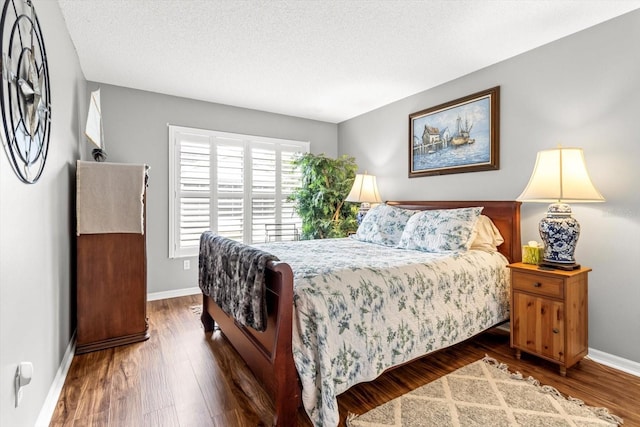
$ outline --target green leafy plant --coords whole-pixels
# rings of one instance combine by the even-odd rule
[[[292,162],[298,168],[302,175],[302,186],[295,191],[288,199],[294,201],[296,212],[302,220],[302,239],[315,239],[345,237],[351,232],[357,229],[356,215],[359,207],[355,204],[344,201],[348,194],[354,182],[357,166],[353,157],[344,155],[336,159],[328,158],[324,154],[316,155],[309,153],[298,155]]]

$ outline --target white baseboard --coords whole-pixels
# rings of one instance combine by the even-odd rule
[[[201,294],[201,291],[199,287],[193,287],[191,288],[186,288],[175,290],[150,293],[147,296],[147,301],[151,301],[163,299],[179,297],[183,296]]]
[[[588,354],[588,358],[594,361],[621,371],[640,377],[640,363],[591,348],[589,348]]]
[[[44,427],[49,426],[62,390],[65,381],[75,353],[76,341],[76,333],[74,332],[67,347],[62,360],[44,403],[35,424],[36,427]]]

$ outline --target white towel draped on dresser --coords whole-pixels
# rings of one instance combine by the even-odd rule
[[[105,162],[101,163],[95,162],[77,161],[77,198],[76,202],[77,220],[77,234],[124,233],[144,234],[144,210],[143,201],[146,169],[146,165],[114,163]]]

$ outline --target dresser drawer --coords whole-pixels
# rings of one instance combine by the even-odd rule
[[[523,272],[513,271],[512,274],[512,284],[513,290],[519,290],[534,294],[559,298],[563,298],[563,280],[560,278],[546,277],[541,275],[524,273]]]

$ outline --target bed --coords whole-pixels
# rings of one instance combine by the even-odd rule
[[[450,285],[433,283],[427,272],[414,270],[422,264],[420,251],[407,250],[406,255],[416,258],[411,266],[397,264],[394,253],[377,245],[346,239],[333,243],[351,247],[360,257],[332,257],[327,253],[324,265],[322,257],[315,256],[316,263],[306,265],[301,254],[309,250],[310,241],[294,242],[308,246],[294,254],[290,252],[290,242],[261,247],[278,256],[283,261],[268,261],[265,272],[267,317],[265,330],[260,332],[243,325],[228,315],[204,292],[202,322],[206,331],[212,331],[216,324],[247,364],[269,395],[273,396],[275,410],[273,425],[295,426],[298,408],[302,402],[315,425],[336,425],[338,412],[335,397],[353,384],[373,379],[384,371],[468,338],[508,319],[508,306],[504,307],[508,287],[505,263],[519,261],[521,257],[520,226],[520,203],[512,201],[413,201],[409,202],[386,202],[389,206],[405,210],[434,210],[482,207],[482,214],[490,218],[505,240],[497,249],[500,255],[477,250],[454,252],[454,258],[462,264],[482,265],[478,276],[470,277],[466,271],[453,271],[445,276],[467,277],[463,282],[475,284],[463,290],[456,288],[455,303],[460,305],[473,304],[478,301],[481,306],[458,318],[442,313],[442,307],[433,320],[422,318],[418,325],[406,325],[406,319],[401,317],[397,326],[391,324],[397,320],[378,307],[385,300],[393,300],[399,313],[417,312],[420,316],[439,303],[419,298]],[[332,327],[324,318],[311,322],[309,313],[316,314],[316,308],[310,309],[309,294],[319,293],[322,307],[335,321]],[[344,258],[353,258],[356,265],[346,264],[342,265],[345,294],[340,296],[337,286],[329,284],[328,277],[334,276]],[[435,272],[449,271],[451,258],[437,255]],[[380,287],[397,294],[399,289],[408,288],[410,297],[380,296]],[[366,267],[361,259],[380,259],[379,254],[385,259],[381,266]],[[500,281],[499,290],[494,292],[491,286],[478,284],[482,281]],[[360,303],[360,308],[347,308],[341,305],[350,298]],[[355,350],[351,347],[359,338],[366,350]],[[370,276],[382,276],[383,285],[375,285]],[[368,329],[368,325],[380,321],[384,328]],[[318,248],[333,242],[316,241]],[[325,346],[333,348],[334,353],[324,352]],[[483,297],[500,301],[484,302]],[[443,332],[432,337],[434,329]],[[382,267],[392,269],[380,274]],[[497,266],[489,267],[495,261]]]

